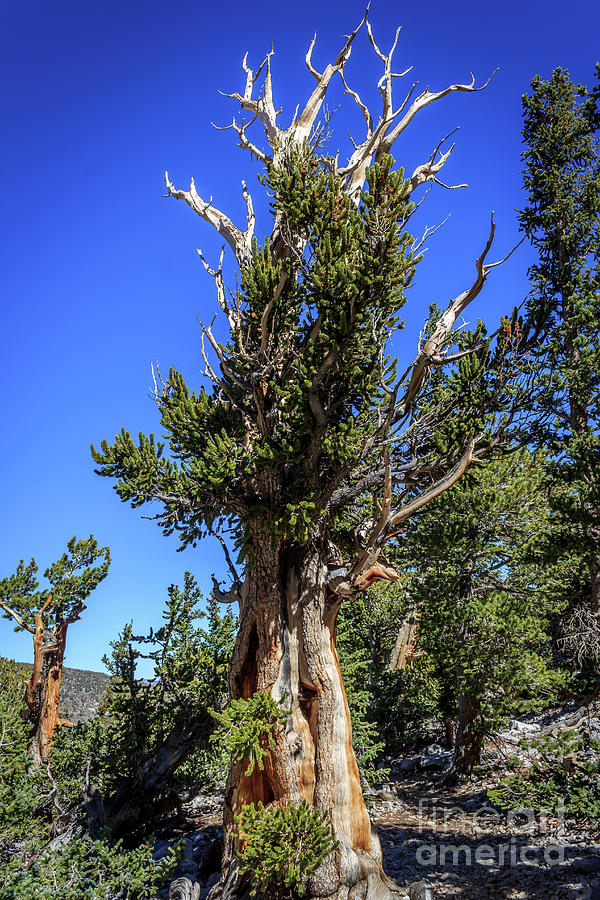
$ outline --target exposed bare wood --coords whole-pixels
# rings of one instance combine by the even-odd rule
[[[495,229],[493,214],[490,221],[490,232],[485,248],[476,261],[476,277],[471,287],[464,291],[450,302],[438,321],[432,333],[420,348],[417,356],[411,367],[412,371],[410,381],[407,390],[397,405],[397,415],[399,419],[406,415],[420,390],[432,364],[432,360],[436,360],[449,339],[453,327],[457,319],[466,308],[482,290],[490,270],[499,263],[485,265],[485,260],[492,245]]]
[[[224,247],[223,245],[220,255],[217,269],[213,269],[207,262],[200,249],[196,250],[207,273],[214,278],[217,292],[217,298],[220,308],[227,318],[232,334],[238,334],[240,326],[240,316],[239,309],[232,307],[227,300],[223,276],[223,269]],[[254,215],[252,211],[252,230],[254,227]],[[251,199],[250,202],[250,210],[251,208]]]
[[[433,182],[448,189],[456,189],[465,188],[469,185],[463,184],[449,186],[439,180],[437,176],[440,171],[450,157],[455,147],[454,142],[445,153],[441,153],[441,145],[455,132],[451,132],[442,139],[436,147],[427,161],[416,168],[413,173],[409,181],[409,193],[412,193],[416,188],[429,181]],[[437,157],[439,153],[439,160]]]
[[[181,877],[172,882],[169,889],[169,900],[199,900],[201,892],[200,884],[193,882],[188,877]]]
[[[272,92],[272,83],[270,67],[270,59],[273,54],[272,49],[255,72],[247,65],[247,52],[242,62],[242,66],[246,74],[246,82],[243,96],[236,92],[224,95],[238,101],[243,109],[252,112],[263,124],[268,141],[272,148],[278,144],[282,133],[278,127],[276,121],[278,113],[274,106]],[[262,71],[266,66],[266,72],[263,90],[263,95],[253,99],[252,95],[254,87]]]
[[[272,161],[272,157],[258,147],[248,137],[246,132],[256,119],[258,115],[255,115],[250,122],[246,123],[242,121],[239,125],[234,115],[231,125],[223,126],[219,126],[212,123],[214,128],[221,131],[228,130],[233,130],[238,134],[240,147],[247,150],[262,163],[266,164]]]
[[[402,623],[398,632],[396,640],[390,659],[388,667],[388,671],[405,670],[414,658],[418,639],[418,632],[420,615],[415,613],[410,613]]]
[[[4,610],[8,614],[15,620],[20,627],[28,631],[33,634],[35,634],[35,627],[26,623],[22,617],[19,613],[4,602],[5,601],[0,600],[0,609]]]
[[[192,177],[189,190],[176,189],[169,179],[168,172],[165,172],[165,182],[169,196],[179,199],[183,199],[197,215],[213,226],[217,231],[227,242],[233,251],[240,266],[246,265],[251,257],[251,245],[252,233],[243,232],[224,214],[212,204],[212,198],[207,201],[203,200],[198,193]]]
[[[495,69],[485,83],[479,87],[475,87],[475,78],[473,74],[469,83],[458,83],[452,84],[439,91],[431,91],[428,86],[411,105],[403,117],[390,132],[386,133],[380,142],[376,156],[378,158],[385,154],[390,152],[391,148],[399,136],[408,126],[420,110],[453,92],[477,92],[486,88],[496,71]]]
[[[30,750],[37,766],[47,756],[51,749],[54,735],[60,723],[59,714],[61,678],[68,626],[79,616],[69,617],[59,626],[53,629],[45,629],[44,614],[54,599],[52,590],[41,608],[36,612],[34,636],[34,658],[31,674],[26,686],[25,700],[34,729]]]
[[[215,577],[214,572],[211,576],[213,587],[211,592],[216,601],[226,604],[241,601],[241,585],[238,581],[234,583],[229,591],[225,592],[221,590],[220,583]]]
[[[41,681],[43,662],[43,655],[42,650],[44,638],[44,626],[43,615],[52,601],[52,592],[50,592],[46,600],[40,609],[36,613],[35,617],[34,636],[34,660],[31,675],[27,686],[25,699],[30,712],[34,709],[37,703],[37,689]]]
[[[442,478],[403,507],[391,515],[388,524],[389,528],[394,528],[429,503],[433,501],[456,483],[475,459],[474,451],[475,445],[475,439],[470,439],[466,449],[457,464]]]
[[[300,115],[289,129],[288,137],[297,144],[302,144],[310,135],[326,95],[330,83],[334,75],[342,71],[351,53],[351,47],[366,18],[366,13],[360,23],[347,38],[346,42],[338,54],[334,64],[329,63],[320,74],[312,67],[310,62],[315,39],[311,43],[307,57],[307,66],[317,80],[317,84]]]

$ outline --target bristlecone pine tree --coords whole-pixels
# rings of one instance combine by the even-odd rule
[[[176,189],[166,175],[166,189],[219,231],[234,253],[241,272],[236,294],[227,295],[221,266],[206,269],[215,279],[219,304],[230,325],[230,342],[220,343],[209,326],[202,326],[206,378],[211,386],[193,393],[176,370],[156,393],[169,451],[150,434],[135,442],[125,430],[92,454],[100,474],[115,479],[118,496],[136,507],[153,502],[160,504],[159,521],[166,533],[178,532],[184,545],[192,545],[208,533],[233,537],[244,570],[240,575],[231,563],[233,584],[227,593],[214,588],[220,599],[239,602],[241,623],[228,679],[233,700],[266,692],[292,712],[276,735],[262,771],[237,761],[231,768],[225,798],[225,843],[222,880],[211,897],[241,897],[246,889],[237,867],[235,817],[249,802],[299,806],[303,800],[329,817],[337,847],[306,882],[304,896],[325,898],[382,897],[394,887],[383,875],[379,842],[366,810],[352,747],[350,719],[335,648],[336,618],[340,606],[375,580],[397,577],[381,553],[403,522],[452,485],[496,437],[490,435],[492,418],[507,400],[503,345],[493,348],[481,328],[466,364],[456,369],[453,394],[420,415],[415,404],[432,367],[455,361],[453,327],[458,317],[481,291],[491,266],[486,262],[495,225],[476,264],[476,278],[431,324],[404,376],[384,352],[389,338],[401,328],[399,316],[421,247],[405,230],[413,209],[412,192],[436,178],[451,152],[437,149],[408,177],[392,166],[391,147],[421,109],[451,93],[476,91],[475,81],[407,97],[397,108],[392,97],[392,54],[380,51],[365,16],[332,63],[319,73],[311,62],[312,45],[305,59],[316,87],[287,130],[280,128],[272,91],[270,53],[256,72],[244,62],[246,81],[243,93],[231,95],[248,115],[263,126],[268,146],[264,151],[248,137],[249,123],[233,121],[241,145],[265,166],[262,181],[272,196],[273,229],[262,245],[254,239],[255,215],[246,185],[247,226],[244,231],[197,192],[193,180],[189,190]],[[333,77],[339,77],[365,118],[366,134],[346,165],[322,154],[323,134],[315,125]],[[345,67],[354,41],[363,24],[384,71],[379,84],[383,107],[377,120],[346,81]]]
[[[68,627],[81,617],[87,597],[107,575],[110,563],[109,547],[100,548],[92,535],[87,539],[78,540],[74,536],[68,543],[66,552],[43,573],[49,586],[42,591],[36,576],[38,566],[33,558],[27,566],[22,559],[15,573],[0,581],[0,607],[4,618],[12,618],[16,624],[15,631],[26,630],[33,635],[34,656],[31,674],[26,689],[25,698],[33,731],[30,752],[37,764],[47,756],[51,748],[53,736],[59,724],[60,690]]]

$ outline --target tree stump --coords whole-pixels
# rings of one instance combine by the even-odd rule
[[[187,878],[183,877],[177,879],[171,883],[169,893],[169,900],[199,900],[200,896],[200,886],[197,882],[193,882]]]

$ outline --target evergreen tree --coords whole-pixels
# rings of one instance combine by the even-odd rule
[[[361,768],[378,756],[403,753],[421,741],[442,714],[439,699],[440,688],[431,658],[423,653],[418,644],[419,618],[413,594],[413,579],[404,563],[398,567],[404,574],[396,583],[381,581],[376,583],[353,602],[342,606],[338,620],[338,644],[341,668],[351,711],[354,745],[360,765],[360,755],[366,757]],[[409,635],[416,638],[414,652],[399,660],[397,645],[406,630],[405,625],[410,625]],[[373,771],[367,768],[366,775]]]
[[[546,579],[546,570],[540,565],[539,544],[548,527],[541,468],[527,453],[513,454],[471,472],[411,524],[410,533],[400,551],[407,567],[412,570],[413,588],[409,590],[419,616],[419,648],[433,664],[440,691],[441,712],[457,719],[454,763],[449,777],[468,775],[479,761],[484,737],[501,727],[507,716],[543,703],[560,681],[560,675],[552,670],[548,618],[555,610],[552,591]]]
[[[49,585],[41,591],[37,576],[38,567],[33,557],[27,566],[22,559],[15,573],[0,581],[0,606],[4,618],[12,618],[16,623],[15,631],[26,630],[33,635],[34,657],[31,676],[27,685],[25,697],[33,730],[33,736],[30,749],[37,763],[48,755],[59,720],[60,688],[68,627],[81,618],[87,597],[107,575],[110,563],[109,547],[100,548],[91,534],[88,539],[78,540],[74,536],[68,543],[66,552],[43,573]]]
[[[299,805],[304,800],[330,818],[337,847],[307,883],[308,896],[346,896],[350,885],[368,880],[371,891],[381,884],[381,854],[363,800],[351,739],[351,725],[335,648],[335,623],[340,604],[380,578],[398,577],[383,555],[385,544],[412,515],[453,485],[494,440],[497,413],[510,403],[504,343],[492,343],[480,325],[473,345],[455,356],[454,323],[485,285],[494,227],[476,264],[476,280],[441,312],[414,354],[412,345],[404,353],[414,361],[401,376],[385,347],[401,328],[400,314],[422,246],[407,232],[414,190],[435,179],[451,152],[435,152],[408,177],[393,167],[392,145],[422,108],[454,91],[474,92],[475,82],[426,91],[395,110],[392,95],[392,53],[382,53],[365,18],[369,39],[383,65],[381,114],[376,122],[355,90],[346,89],[365,116],[366,135],[345,166],[323,150],[325,135],[316,122],[334,75],[347,84],[345,66],[360,26],[350,36],[334,62],[318,73],[307,54],[307,65],[317,84],[304,108],[283,131],[273,99],[270,54],[256,73],[244,62],[247,86],[233,98],[265,129],[268,150],[251,142],[246,121],[232,123],[242,145],[264,164],[263,184],[272,198],[273,229],[262,244],[254,238],[255,213],[246,186],[247,226],[244,232],[191,185],[188,191],[176,189],[166,175],[167,193],[183,200],[202,218],[215,226],[234,252],[241,271],[238,292],[228,297],[221,267],[205,266],[215,279],[219,304],[231,327],[230,341],[219,342],[209,325],[202,328],[206,377],[210,386],[192,390],[174,369],[156,393],[166,443],[142,434],[136,442],[126,430],[91,452],[101,475],[114,479],[118,495],[135,507],[154,502],[159,504],[158,520],[167,534],[177,532],[186,547],[211,533],[232,538],[244,571],[239,575],[233,563],[229,599],[240,603],[240,626],[229,677],[232,701],[266,692],[291,711],[263,768],[248,774],[240,761],[232,765],[226,792],[223,878],[230,898],[244,891],[235,869],[236,818],[247,803]],[[430,395],[426,414],[420,414],[417,401],[434,367],[455,365],[451,386],[442,399]],[[257,80],[262,72],[265,79],[257,98]]]
[[[557,536],[553,546],[553,557],[580,560],[572,581],[563,587],[571,605],[571,622],[567,629],[567,645],[579,663],[598,670],[600,662],[600,299],[600,159],[598,137],[600,114],[598,90],[590,94],[584,86],[574,84],[565,70],[557,68],[548,82],[537,76],[532,83],[532,94],[524,96],[524,186],[528,194],[528,204],[520,214],[521,227],[537,252],[538,259],[530,271],[532,288],[527,305],[528,318],[534,323],[543,348],[535,361],[539,374],[538,409],[542,423],[538,437],[549,449],[552,457],[548,470],[550,496]]]
[[[112,652],[103,659],[112,677],[106,697],[99,710],[98,723],[101,732],[92,761],[92,770],[105,798],[106,818],[115,833],[121,833],[142,823],[143,817],[161,813],[177,800],[177,791],[197,783],[210,783],[220,777],[223,763],[218,749],[209,748],[208,740],[216,724],[210,711],[223,709],[227,701],[227,671],[233,648],[237,621],[229,609],[221,613],[214,598],[209,598],[206,611],[201,608],[203,597],[193,576],[186,571],[183,588],[171,584],[163,615],[164,625],[146,635],[135,635],[132,623],[128,623],[111,646]],[[143,657],[154,662],[154,678],[142,680],[138,673],[138,660]]]
[[[74,784],[76,795],[85,781],[86,755],[98,752],[98,742],[73,740],[74,729],[59,729],[45,766],[31,766],[28,711],[23,698],[23,690],[27,673],[26,668],[0,656],[0,900],[102,900],[111,900],[116,897],[141,898],[155,897],[157,887],[165,882],[176,864],[176,855],[171,851],[158,862],[153,859],[150,844],[127,851],[119,842],[111,846],[105,833],[97,841],[79,837],[77,831],[57,846],[51,847],[52,828],[70,800]],[[69,740],[60,748],[61,736],[69,734]]]

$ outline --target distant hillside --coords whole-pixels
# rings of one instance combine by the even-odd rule
[[[77,723],[86,721],[95,714],[108,686],[109,676],[105,673],[64,667],[61,688],[61,698],[60,713],[61,717]],[[21,664],[27,670],[31,670],[31,665],[26,662]]]

